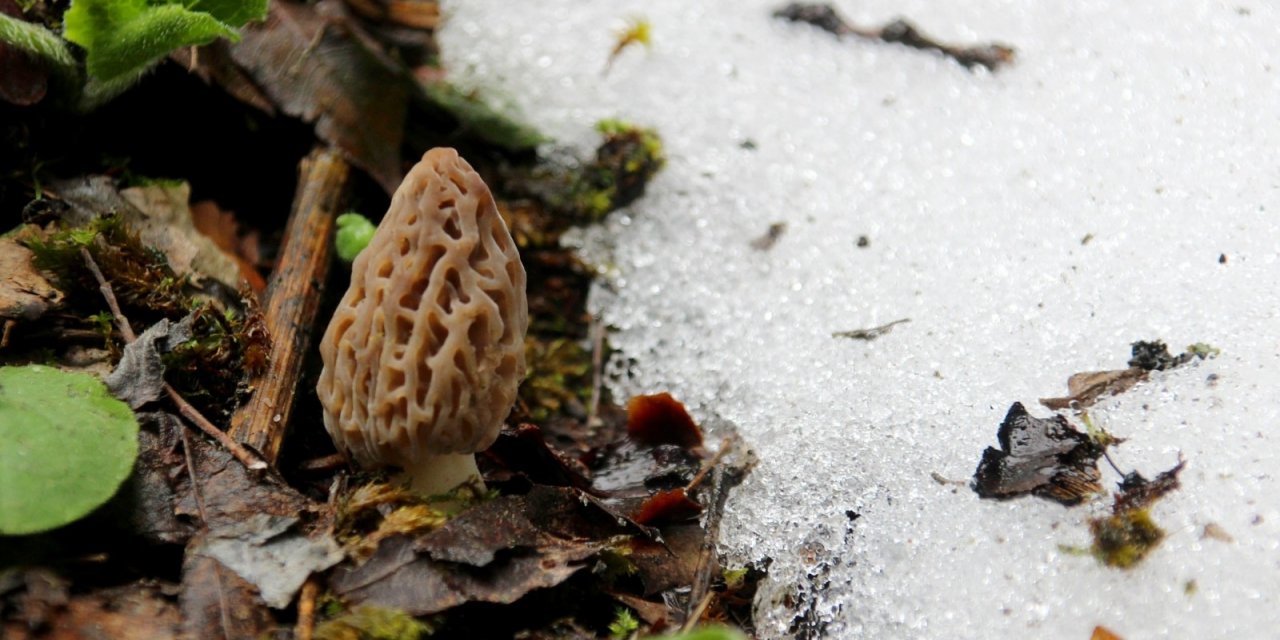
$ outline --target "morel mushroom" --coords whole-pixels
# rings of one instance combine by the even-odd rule
[[[511,408],[525,370],[524,339],[528,324],[525,271],[491,194],[479,175],[450,148],[429,150],[402,182],[370,243],[353,262],[351,282],[321,342],[323,369],[316,389],[324,409],[324,425],[337,446],[363,467],[400,466],[416,491],[440,494],[468,481],[480,481],[473,453],[490,447]]]

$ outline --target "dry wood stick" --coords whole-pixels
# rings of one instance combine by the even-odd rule
[[[254,383],[255,390],[249,401],[233,415],[230,434],[260,452],[272,465],[277,461],[293,411],[298,379],[311,343],[311,334],[330,263],[334,222],[347,195],[350,166],[333,150],[317,149],[300,163],[298,185],[285,234],[283,249],[276,269],[271,278],[263,305],[266,325],[271,337],[270,358],[267,372]]]

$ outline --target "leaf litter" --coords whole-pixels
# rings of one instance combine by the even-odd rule
[[[1086,551],[1104,565],[1124,569],[1131,568],[1146,557],[1166,536],[1151,516],[1151,508],[1167,494],[1177,489],[1186,461],[1179,456],[1177,464],[1149,479],[1137,471],[1123,472],[1113,462],[1107,450],[1125,441],[1095,426],[1086,409],[1102,397],[1120,394],[1149,378],[1151,371],[1163,371],[1217,355],[1219,349],[1199,343],[1174,357],[1161,340],[1132,342],[1129,369],[1075,374],[1068,379],[1069,397],[1041,399],[1041,404],[1052,409],[1074,409],[1086,426],[1086,433],[1079,430],[1063,414],[1041,419],[1031,416],[1020,402],[1013,403],[997,433],[1000,448],[986,448],[970,485],[980,498],[1005,500],[1029,494],[1058,502],[1068,507],[1086,503],[1104,494],[1097,460],[1104,457],[1121,477],[1109,514],[1087,518],[1093,544]],[[1077,551],[1074,547],[1062,546],[1065,551]]]

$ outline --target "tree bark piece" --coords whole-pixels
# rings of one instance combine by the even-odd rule
[[[232,417],[231,435],[257,450],[273,465],[277,461],[293,411],[298,379],[311,343],[311,335],[331,260],[334,221],[347,197],[350,167],[335,150],[318,148],[300,163],[298,184],[278,265],[270,280],[263,306],[266,325],[271,336],[270,360],[266,373],[254,382],[255,390],[249,401]]]

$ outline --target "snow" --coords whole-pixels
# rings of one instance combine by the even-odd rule
[[[611,364],[615,395],[670,391],[710,425],[731,421],[759,453],[761,464],[731,499],[721,547],[732,564],[772,559],[757,607],[761,637],[906,638],[1085,638],[1101,624],[1128,640],[1171,637],[1267,637],[1280,627],[1280,503],[1275,466],[1280,408],[1280,223],[1280,180],[1274,153],[1280,146],[1280,16],[1266,1],[1103,2],[868,0],[835,4],[849,21],[874,26],[901,14],[940,40],[963,43],[997,40],[1017,47],[1015,65],[995,73],[971,72],[939,56],[893,45],[847,40],[769,17],[778,2],[470,1],[446,3],[442,45],[452,78],[581,151],[595,146],[594,121],[616,117],[657,128],[670,159],[643,199],[581,235],[582,253],[606,274],[591,297],[620,352]],[[932,479],[968,480],[1012,401],[1047,417],[1037,398],[1066,395],[1065,378],[1078,371],[1124,368],[1130,342],[1157,337],[1177,352],[1196,341],[1222,348],[1221,356],[1165,373],[1092,409],[1093,420],[1127,441],[1112,453],[1118,464],[1152,476],[1186,457],[1183,487],[1153,508],[1168,538],[1137,568],[1121,572],[1062,549],[1089,545],[1087,517],[1105,512],[1110,498],[1072,509],[1032,497],[1003,502],[980,500],[969,488]],[[654,47],[626,49],[603,74],[617,32],[634,16],[651,21]],[[875,326],[910,317],[874,342],[834,338],[832,332]],[[768,252],[750,245],[777,221],[787,229]],[[1211,522],[1229,533],[1231,542],[1202,535]]]

